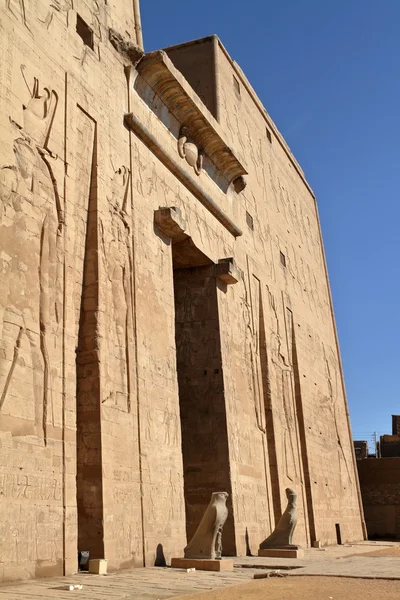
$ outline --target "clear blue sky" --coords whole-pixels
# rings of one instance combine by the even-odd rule
[[[391,432],[391,414],[400,413],[400,319],[399,315],[400,273],[400,0],[212,0],[140,0],[145,49],[148,51],[216,33],[232,56],[241,66],[302,166],[318,200],[340,341],[353,432],[355,436]]]

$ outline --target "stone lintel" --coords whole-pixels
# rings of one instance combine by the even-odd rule
[[[146,82],[180,123],[188,128],[195,142],[212,161],[230,184],[241,176],[248,174],[246,170],[224,139],[222,128],[194,91],[182,74],[175,66],[165,51],[159,50],[144,55],[137,67],[137,71]]]
[[[188,237],[188,236],[185,232],[187,224],[179,208],[173,207],[162,207],[155,211],[154,216],[154,221],[159,230],[167,236],[171,238],[173,242],[178,242]]]
[[[215,571],[233,571],[233,559],[197,559],[175,558],[171,558],[171,568],[180,568],[184,569],[195,568],[196,570]]]
[[[274,549],[258,549],[258,557],[284,558],[304,558],[304,552],[302,548],[294,549]]]
[[[236,266],[235,262],[233,258],[225,258],[219,260],[216,266],[216,277],[228,285],[233,284],[238,282],[240,278],[240,271]]]

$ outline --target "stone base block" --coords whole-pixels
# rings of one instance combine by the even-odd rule
[[[258,557],[284,558],[300,558],[304,557],[304,553],[303,549],[299,548],[300,549],[258,549]]]
[[[107,574],[107,560],[105,559],[90,559],[89,562],[89,573],[94,574],[98,574],[103,575]]]
[[[196,570],[215,571],[233,571],[233,559],[223,559],[219,560],[215,559],[197,559],[175,558],[171,558],[171,567],[176,568],[180,568],[184,569],[195,568]]]

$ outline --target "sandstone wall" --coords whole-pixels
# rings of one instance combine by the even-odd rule
[[[257,434],[263,441],[264,447],[268,448],[268,429],[257,414],[257,406],[267,404],[273,422],[275,447],[281,502],[284,506],[284,489],[288,486],[297,490],[300,498],[300,520],[294,537],[303,544],[318,540],[325,544],[336,543],[336,524],[340,524],[342,540],[360,539],[362,535],[357,479],[332,308],[315,199],[290,151],[261,106],[256,106],[251,88],[239,68],[232,64],[223,48],[218,46],[220,119],[233,145],[244,158],[249,183],[241,197],[245,210],[251,215],[254,229],[240,240],[242,254],[240,266],[244,272],[242,300],[237,304],[242,306],[242,319],[249,324],[245,335],[237,336],[239,328],[226,328],[226,348],[233,342],[237,355],[237,365],[247,364],[247,394],[249,405],[254,404],[252,419],[248,423],[250,440]],[[233,478],[239,488],[237,498],[242,495],[244,506],[251,510],[254,488],[248,494],[249,478],[242,467],[257,463],[246,455],[236,462],[237,476]],[[234,418],[235,412],[230,411],[231,443],[238,430],[244,435],[243,421]],[[258,344],[260,356],[265,345],[265,374],[257,352]],[[238,396],[231,379],[230,396]],[[259,381],[263,377],[268,380],[263,392]]]
[[[267,124],[245,80],[215,38],[205,42],[203,71],[207,89],[201,94],[201,77],[193,88],[163,52],[148,55],[138,63],[133,3],[58,2],[11,0],[0,8],[0,242],[1,274],[0,297],[0,512],[0,580],[75,572],[79,549],[109,560],[109,569],[154,564],[156,552],[180,556],[209,491],[229,491],[232,511],[224,533],[226,554],[246,553],[246,538],[252,552],[273,528],[284,507],[285,487],[293,487],[299,494],[299,520],[296,543],[335,543],[335,524],[340,523],[343,541],[362,538],[361,517],[343,386],[314,197],[272,123]]]
[[[139,481],[135,359],[132,322],[133,310],[129,279],[132,273],[131,235],[130,154],[128,134],[122,123],[128,100],[123,60],[108,41],[109,29],[129,30],[135,42],[132,3],[62,2],[11,0],[0,7],[0,117],[0,203],[1,288],[0,323],[1,462],[2,466],[0,578],[4,580],[76,571],[78,548],[110,556],[111,567],[143,563],[143,537]],[[105,506],[114,507],[104,520]],[[129,384],[126,364],[129,355]]]
[[[342,540],[359,539],[363,536],[359,496],[338,347],[315,198],[293,156],[238,66],[232,62],[221,44],[212,37],[166,50],[171,58],[218,116],[226,138],[248,172],[246,189],[233,200],[232,213],[238,209],[238,221],[245,234],[235,242],[234,257],[244,277],[220,297],[221,328],[236,530],[238,548],[242,553],[247,528],[252,547],[257,546],[261,531],[269,532],[285,504],[284,488],[292,487],[299,492],[299,522],[295,535],[296,542],[304,544],[319,540],[324,544],[337,543],[336,524],[340,526]],[[197,68],[202,45],[209,73],[214,73],[218,103],[216,112],[208,95],[209,81],[205,76],[203,93],[201,76],[206,67],[191,69],[193,63]]]

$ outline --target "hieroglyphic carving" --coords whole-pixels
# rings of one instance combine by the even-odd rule
[[[45,25],[48,30],[53,20],[55,14],[62,15],[65,20],[65,24],[67,25],[68,14],[71,9],[73,9],[73,0],[50,0],[46,15],[44,19],[38,18]]]
[[[291,369],[287,368],[281,368],[280,374],[277,376],[281,378],[278,384],[280,387],[280,393],[282,400],[283,410],[282,421],[284,434],[282,447],[287,477],[290,481],[295,481],[297,476],[297,465],[295,455],[295,448],[293,438],[295,434],[295,429],[296,425],[293,413],[292,400],[292,390]]]
[[[203,156],[201,151],[191,140],[190,142],[189,133],[187,127],[182,126],[180,130],[178,141],[178,152],[181,158],[185,158],[188,164],[193,168],[197,176],[201,174],[203,162]]]
[[[31,30],[28,26],[26,16],[25,4],[24,0],[6,0],[6,7],[17,19],[21,19],[22,22],[29,31]],[[16,9],[19,14],[17,14]]]
[[[133,370],[133,365],[131,353],[132,345],[131,337],[132,333],[132,265],[131,232],[127,213],[130,172],[127,167],[123,166],[114,171],[111,187],[111,194],[108,199],[109,205],[110,227],[109,232],[101,221],[101,237],[105,270],[107,281],[106,313],[110,318],[106,320],[109,323],[107,341],[108,350],[106,363],[107,373],[105,377],[105,391],[102,402],[110,400],[113,405],[121,409],[130,412],[131,408],[131,377]]]
[[[279,409],[276,413],[280,421],[281,426],[280,443],[280,455],[285,466],[285,474],[289,481],[296,481],[298,474],[298,468],[296,460],[295,443],[295,433],[296,425],[293,402],[292,371],[291,365],[282,346],[281,324],[279,318],[276,300],[273,295],[269,293],[270,306],[272,319],[271,320],[270,342],[269,343],[271,360],[273,364],[276,376],[276,383],[277,397],[281,402]]]
[[[255,411],[257,425],[260,431],[264,433],[266,432],[264,399],[262,381],[260,357],[260,304],[261,300],[260,297],[261,293],[260,282],[258,278],[251,274],[249,269],[250,284],[249,289],[250,312],[247,329],[249,334],[249,343],[253,388]]]
[[[61,488],[60,481],[55,478],[41,477],[30,475],[24,475],[8,473],[0,473],[0,498],[21,498],[43,500],[55,500],[59,501],[61,498]]]
[[[47,440],[47,411],[52,387],[51,380],[52,374],[47,338],[50,333],[56,334],[61,317],[59,257],[63,219],[57,184],[51,161],[56,158],[48,149],[48,140],[58,101],[56,91],[45,88],[40,96],[38,79],[34,78],[32,89],[27,83],[22,64],[21,72],[30,93],[29,101],[23,108],[23,125],[11,121],[17,135],[13,144],[16,165],[4,165],[1,170],[1,193],[3,220],[0,238],[9,256],[2,288],[2,317],[0,321],[0,340],[2,352],[0,356],[0,411],[4,407],[17,367],[29,367],[24,376],[20,376],[32,395],[35,408],[35,431]],[[23,347],[30,355],[30,365],[25,365],[26,358],[19,356]],[[29,372],[31,377],[25,378]]]
[[[178,418],[175,412],[171,411],[167,406],[163,412],[163,420],[161,424],[165,432],[164,435],[164,443],[168,446],[172,446],[177,447],[178,443]]]
[[[342,480],[347,485],[351,484],[352,480],[351,473],[344,449],[341,435],[342,427],[339,426],[337,413],[338,405],[338,383],[339,377],[336,356],[332,348],[326,349],[322,342],[322,349],[324,361],[325,373],[325,378],[328,388],[328,395],[319,401],[322,407],[327,406],[334,424],[334,429],[336,436],[338,465]],[[342,467],[343,462],[345,466],[345,473],[343,476]]]
[[[101,43],[102,37],[100,19],[100,8],[99,4],[97,0],[93,0],[92,5],[92,13],[91,26],[93,30],[94,34],[98,39]]]
[[[5,206],[9,201],[13,193],[17,192],[18,180],[17,167],[14,165],[5,165],[0,168],[0,198],[3,202],[2,207],[0,214],[0,225],[1,223],[3,214],[5,213]]]
[[[101,13],[100,6],[97,0],[92,0],[91,5],[91,11],[84,17],[92,33],[92,39],[90,44],[82,43],[80,56],[74,55],[74,58],[79,61],[81,65],[84,65],[88,54],[95,52],[97,56],[98,60],[100,60],[100,47],[99,42],[102,42],[102,38]]]

